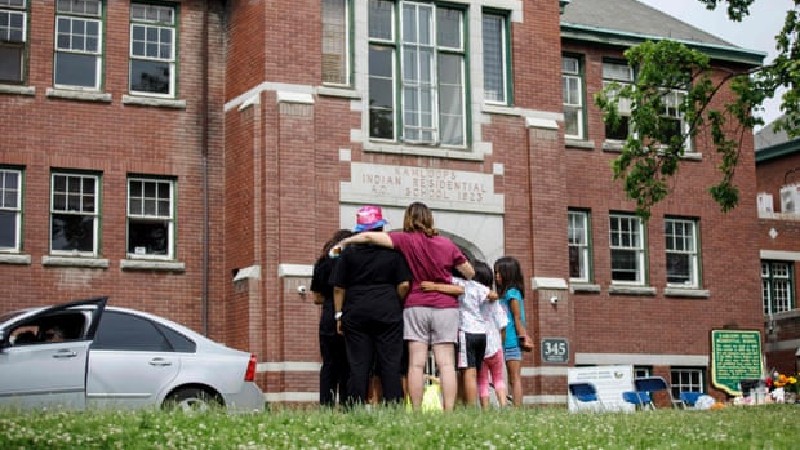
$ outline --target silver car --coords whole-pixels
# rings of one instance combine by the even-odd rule
[[[120,409],[153,408],[203,409],[218,405],[233,411],[263,411],[265,406],[264,394],[254,382],[257,360],[255,355],[233,349],[212,341],[185,327],[163,318],[135,310],[106,306],[107,296],[54,306],[22,310],[0,317],[0,407],[28,408],[61,407],[78,410],[104,408]]]

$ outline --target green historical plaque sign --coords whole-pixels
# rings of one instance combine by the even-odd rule
[[[763,363],[762,359],[761,338],[760,332],[755,330],[711,330],[711,380],[713,385],[731,395],[742,395],[741,388],[739,382],[744,379],[760,379],[762,375],[762,369]]]

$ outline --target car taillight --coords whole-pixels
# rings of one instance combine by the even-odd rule
[[[255,354],[251,354],[246,372],[245,371],[244,381],[249,382],[253,382],[255,379],[256,370],[257,366],[257,358]]]

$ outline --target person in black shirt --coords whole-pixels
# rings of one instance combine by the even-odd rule
[[[319,327],[319,342],[322,361],[320,372],[320,405],[334,407],[336,396],[342,401],[346,398],[347,381],[349,369],[343,335],[337,334],[337,326],[334,317],[333,292],[333,286],[329,284],[330,275],[337,260],[329,256],[330,249],[342,239],[355,233],[345,229],[340,229],[325,244],[319,257],[315,264],[310,288],[313,293],[315,304],[322,305]]]
[[[375,358],[384,402],[391,403],[400,403],[404,396],[401,381],[401,360],[403,352],[403,300],[408,292],[412,275],[403,256],[395,250],[371,245],[353,245],[345,248],[340,255],[331,275],[331,282],[334,286],[334,306],[340,319],[339,327],[345,338],[350,371],[348,383],[348,401],[350,405],[366,403],[371,368]],[[378,206],[366,206],[359,209],[357,216],[357,224],[354,231],[381,230],[386,223]]]

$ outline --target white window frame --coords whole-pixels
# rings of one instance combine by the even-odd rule
[[[497,90],[491,89],[487,86],[487,79],[484,78],[484,101],[488,104],[505,105],[509,105],[510,93],[509,67],[508,60],[508,15],[498,11],[488,10],[482,11],[482,46],[484,57],[484,77],[487,72],[488,65],[493,63],[500,65],[500,81],[502,85]],[[484,21],[489,17],[493,17],[499,19],[500,27],[498,39],[500,48],[498,53],[500,61],[489,61],[487,57],[487,46],[489,43],[486,35],[487,29]],[[498,98],[490,98],[489,93],[496,91]]]
[[[591,255],[590,226],[589,211],[571,210],[568,213],[568,245],[570,264],[570,282],[589,282],[591,279],[591,266],[590,261]],[[573,252],[577,253],[579,269],[581,273],[578,277],[572,277],[572,256]]]
[[[352,68],[352,41],[351,37],[352,29],[351,19],[352,9],[352,0],[322,0],[322,57],[323,61],[322,74],[322,81],[324,85],[338,86],[350,86],[352,83],[351,76]],[[334,30],[328,28],[329,24],[326,20],[326,5],[330,2],[336,2],[340,5],[344,5],[344,15],[342,24],[330,24],[331,27],[338,26],[343,27],[343,36],[340,37],[335,34]],[[344,79],[340,81],[325,79],[325,73],[324,61],[327,55],[339,56],[343,53],[344,58],[341,69],[344,71]],[[342,52],[332,51],[341,48]],[[326,35],[327,31],[333,33],[332,35]]]
[[[679,399],[681,392],[705,392],[705,369],[697,367],[672,367],[670,370],[670,383],[673,399]]]
[[[633,68],[624,62],[606,60],[602,62],[603,89],[614,83],[621,85],[632,85],[635,81],[635,72]],[[629,99],[620,99],[617,105],[619,116],[627,118],[628,124],[628,136],[635,136],[634,129],[631,117],[631,104]],[[625,67],[625,76],[618,76],[624,71],[619,71],[619,74],[606,70],[614,67],[618,69]],[[605,139],[607,142],[618,143],[624,142],[624,139],[619,139],[609,138],[606,133]],[[607,124],[604,129],[607,133],[608,127]]]
[[[13,215],[14,237],[14,241],[12,246],[0,246],[0,253],[19,253],[21,249],[21,235],[22,213],[23,209],[22,200],[22,190],[23,174],[22,170],[0,167],[0,212]],[[12,187],[8,181],[8,176],[16,176],[16,185]]]
[[[51,254],[62,256],[87,256],[96,257],[99,252],[99,222],[100,200],[100,176],[91,174],[62,172],[53,172],[51,176],[50,199],[50,232],[49,241]],[[92,251],[68,250],[56,250],[53,246],[53,237],[54,219],[55,215],[74,215],[92,218]],[[68,197],[77,197],[79,205],[77,209],[71,208],[69,200],[65,200],[64,207],[56,210],[56,195],[64,195]],[[65,191],[56,191],[56,177],[66,177],[67,188]],[[92,192],[83,191],[83,181],[88,179],[94,180],[94,188]],[[78,191],[69,191],[73,181],[80,181]],[[86,201],[91,197],[93,201],[88,206]]]
[[[389,1],[393,6],[391,14],[392,26],[391,39],[369,38],[369,45],[392,49],[393,53],[392,81],[393,89],[392,95],[393,135],[391,139],[371,136],[371,126],[369,132],[371,141],[395,142],[462,149],[468,147],[468,123],[466,69],[466,38],[464,30],[465,17],[468,11],[458,7],[443,6],[436,3],[428,3],[399,0]],[[442,56],[459,55],[459,82],[458,113],[448,114],[440,104],[441,91],[454,85],[444,85],[440,79],[440,61]],[[429,31],[430,42],[408,41],[404,35],[406,7],[413,7],[416,11],[429,10],[431,19]],[[459,47],[449,47],[438,42],[437,25],[439,7],[460,12],[458,28]],[[411,126],[407,118],[412,111],[406,104],[405,97],[407,92],[419,94],[417,99],[428,89],[430,93],[430,111],[422,110],[422,102],[418,103],[419,118],[430,113],[430,125],[421,121]],[[406,78],[405,60],[414,48],[430,49],[427,78],[420,75],[424,67],[419,66],[414,79]],[[442,118],[448,116],[461,117],[460,137],[461,143],[444,143],[442,137]],[[399,23],[399,31],[394,29],[395,18],[399,11],[400,16]],[[399,65],[394,63],[396,51],[400,52]],[[419,131],[420,137],[410,136],[411,131]],[[399,92],[394,92],[394,87],[399,85]],[[370,123],[373,117],[370,109]],[[417,58],[417,62],[426,60]]]
[[[611,272],[612,284],[617,285],[630,285],[641,286],[645,285],[646,274],[645,257],[645,232],[643,223],[641,219],[635,215],[621,214],[611,214],[609,217],[609,242],[611,257]],[[636,265],[635,272],[635,280],[614,280],[614,256],[615,252],[633,252]]]
[[[563,99],[565,118],[565,139],[585,140],[583,82],[583,77],[581,69],[581,59],[574,56],[562,56],[562,83]],[[577,121],[576,125],[578,134],[567,134],[567,122],[566,115],[567,111],[576,111]],[[572,83],[576,83],[577,93],[577,98],[572,98],[572,92],[570,88]]]
[[[19,65],[20,71],[19,79],[13,80],[0,80],[0,83],[7,83],[20,84],[25,82],[26,78],[26,60],[28,52],[27,32],[28,34],[27,24],[28,20],[27,0],[0,0],[0,17],[5,16],[7,25],[0,28],[0,47],[10,48],[12,49],[17,48],[21,49]],[[21,28],[11,27],[11,18],[15,16],[21,17]]]
[[[126,208],[126,251],[128,259],[139,259],[170,260],[174,259],[175,243],[175,204],[176,184],[174,180],[164,178],[136,176],[128,178],[127,183]],[[148,254],[144,248],[144,252],[130,252],[131,226],[132,221],[141,222],[166,222],[167,236],[166,254]],[[158,203],[165,201],[158,193],[160,185],[167,185],[169,190],[168,195],[169,206],[165,215],[159,208]],[[136,198],[142,202],[138,211],[134,211],[132,207],[134,200],[132,196],[132,183],[142,183],[141,195]],[[146,184],[154,184],[156,193],[151,197],[146,195]],[[148,213],[144,211],[147,206],[146,202],[157,210],[153,213]]]
[[[102,0],[56,0],[55,30],[53,75],[54,87],[81,90],[99,91],[102,84],[102,73],[104,33],[102,20],[104,3]],[[57,83],[58,58],[60,54],[67,55],[93,55],[95,60],[94,69],[95,82],[93,86],[86,86],[62,84]],[[97,24],[97,50],[74,49],[70,46],[63,48],[59,47],[59,35],[66,34],[66,30],[60,30],[59,25],[63,21],[70,21],[71,26],[77,23],[82,23],[84,27],[91,22]],[[73,10],[75,9],[65,10],[60,9],[62,4],[78,7],[83,5],[83,11]],[[87,10],[88,5],[97,5],[97,14]],[[84,39],[89,35],[85,34]]]
[[[769,316],[776,313],[790,311],[796,308],[794,288],[794,281],[792,275],[794,270],[793,263],[789,261],[771,261],[761,260],[762,297],[764,308],[764,315]]]
[[[404,128],[402,134],[404,142],[419,144],[434,144],[438,142],[440,134],[440,129],[438,107],[438,64],[436,15],[437,9],[434,4],[405,1],[401,1],[400,28],[400,55],[401,104],[402,118],[400,122]],[[406,8],[414,8],[414,24],[416,39],[411,41],[404,32],[406,25]],[[429,13],[429,25],[426,33],[430,40],[426,42],[419,40],[423,29],[419,21],[419,17],[426,9]],[[414,65],[417,69],[410,78],[405,59],[414,54],[417,55]],[[406,99],[409,92],[418,105],[416,110],[411,109]],[[430,110],[424,109],[423,102],[426,92],[429,92]],[[416,125],[410,125],[406,119],[410,114],[417,118]],[[430,124],[423,123],[423,117],[430,114]],[[409,137],[412,131],[420,134],[417,138]],[[426,59],[428,66],[426,70]]]
[[[665,226],[664,230],[665,238],[665,251],[667,259],[666,264],[667,277],[669,277],[670,268],[669,261],[669,255],[681,256],[687,258],[688,266],[688,271],[687,275],[689,279],[683,283],[670,282],[667,278],[667,286],[690,288],[699,288],[699,256],[698,221],[693,219],[686,219],[669,217],[665,219]]]
[[[177,7],[143,2],[134,2],[130,4],[129,67],[129,93],[139,96],[148,96],[164,98],[174,98],[176,92],[177,26]],[[133,69],[135,61],[166,63],[169,69],[169,87],[167,94],[139,90],[135,90],[133,84]],[[166,31],[170,31],[168,56],[152,56],[145,54],[135,54],[136,45],[135,38],[137,34],[136,29],[143,29],[147,35],[152,29],[158,34],[156,42],[151,42],[147,36],[143,42],[145,47],[154,45],[161,47],[166,44],[160,40],[161,34]],[[145,14],[145,18],[135,16],[141,13]]]
[[[692,140],[689,134],[689,124],[685,121],[685,116],[680,110],[680,105],[684,102],[687,92],[683,90],[674,89],[670,90],[664,90],[662,94],[662,101],[664,105],[664,110],[661,116],[666,118],[678,120],[680,125],[680,131],[685,138],[683,142],[683,148],[686,153],[692,152]],[[661,143],[665,145],[668,143]]]
[[[634,366],[634,378],[647,378],[652,376],[652,366]]]

